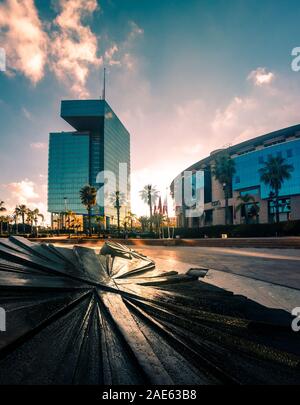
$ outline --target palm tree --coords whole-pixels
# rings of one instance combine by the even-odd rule
[[[7,216],[7,225],[8,233],[10,236],[12,228],[12,227],[15,222],[15,218],[13,213],[12,215]]]
[[[236,212],[243,211],[245,206],[252,203],[251,209],[250,211],[252,216],[257,217],[260,210],[260,209],[256,202],[254,197],[253,196],[249,194],[244,194],[246,195],[239,195],[237,199],[238,199],[239,203],[236,207]],[[247,224],[248,222],[248,216],[246,212],[245,214],[245,220]]]
[[[3,230],[3,223],[5,222],[4,219],[6,217],[2,216],[0,217],[1,225],[1,229],[0,233],[2,236]],[[6,210],[6,208],[4,206],[4,201],[0,201],[0,212],[5,212]]]
[[[223,153],[217,157],[215,162],[215,166],[212,172],[217,181],[222,185],[224,193],[225,201],[225,224],[227,225],[229,221],[229,197],[232,186],[232,178],[236,171],[235,167],[235,163],[228,153]]]
[[[38,220],[40,217],[43,222],[44,220],[45,219],[43,214],[41,213],[40,212],[38,208],[37,208],[33,210],[34,221],[36,228],[38,224]]]
[[[0,235],[3,235],[3,224],[8,222],[8,220],[6,216],[0,216]]]
[[[145,203],[148,204],[150,213],[150,232],[153,232],[153,204],[157,199],[159,197],[159,193],[155,187],[150,184],[149,184],[145,186],[144,189],[140,191],[140,196]]]
[[[120,211],[122,206],[125,202],[125,195],[119,191],[118,191],[111,193],[111,195],[110,200],[117,212],[117,224],[118,236],[120,236]]]
[[[5,204],[4,201],[0,201],[0,212],[5,212],[6,211],[6,207],[5,209],[4,205]]]
[[[97,192],[96,188],[90,185],[85,185],[80,191],[80,196],[82,204],[85,206],[88,212],[88,222],[89,236],[92,236],[91,217],[91,212],[92,208],[96,205]]]
[[[276,223],[279,223],[280,219],[279,214],[279,193],[285,180],[291,179],[291,174],[294,169],[293,165],[286,163],[286,160],[280,156],[275,156],[277,157],[270,156],[265,164],[265,166],[260,169],[259,172],[261,180],[265,185],[269,186],[274,194],[276,214]]]
[[[19,212],[18,207],[16,207],[12,214],[15,226],[15,232],[17,236],[18,233],[18,224]]]
[[[25,233],[25,217],[27,214],[27,208],[25,204],[20,204],[22,205],[17,206],[15,212],[18,218],[20,216],[22,220],[23,233]]]
[[[33,234],[33,228],[34,218],[34,214],[33,210],[30,210],[29,207],[26,211],[26,222],[29,226],[30,225],[31,230],[30,233]]]

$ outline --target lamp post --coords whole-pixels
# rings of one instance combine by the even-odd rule
[[[227,183],[225,182],[222,184],[225,197],[225,223],[227,226],[228,222],[228,196],[227,192],[228,194]]]

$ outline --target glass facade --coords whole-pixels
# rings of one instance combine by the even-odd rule
[[[83,186],[89,182],[89,135],[76,133],[50,133],[49,150],[48,190],[48,211],[54,213],[59,213],[70,210],[79,214],[86,214],[86,209],[81,203],[78,192]]]
[[[268,199],[271,191],[270,188],[260,181],[259,169],[263,167],[264,163],[268,160],[269,156],[280,156],[286,159],[287,163],[292,164],[295,170],[291,173],[291,179],[285,181],[281,190],[280,191],[280,196],[287,196],[300,194],[300,139],[294,140],[263,148],[263,149],[248,153],[234,158],[236,165],[236,175],[234,176],[233,189],[235,191],[256,187],[260,187],[260,195],[262,199]]]
[[[98,189],[101,185],[96,182],[98,173],[104,170],[110,170],[115,174],[118,188],[127,181],[127,202],[130,202],[130,185],[127,180],[130,176],[130,135],[105,100],[77,100],[75,101],[62,101],[61,110],[61,117],[75,128],[77,132],[63,133],[51,133],[49,144],[48,207],[48,211],[54,213],[61,213],[67,209],[79,214],[86,214],[86,208],[81,204],[79,192],[84,185],[90,184]],[[103,201],[101,207],[97,206],[93,210],[94,215],[116,216],[115,208],[109,206],[103,207]],[[119,179],[119,163],[127,164],[127,175],[123,174]],[[121,211],[121,220],[125,213],[125,203]]]
[[[117,183],[117,189],[120,191],[121,195],[120,201],[122,206],[120,212],[121,216],[121,220],[126,216],[128,211],[130,211],[130,174],[131,170],[130,163],[130,135],[126,129],[107,103],[105,107],[104,130],[104,169],[112,172],[115,174]],[[112,218],[117,215],[112,203],[106,200],[105,213]],[[126,170],[119,170],[119,162],[127,164]]]

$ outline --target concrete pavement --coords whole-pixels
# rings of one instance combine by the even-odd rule
[[[210,269],[204,281],[215,285],[251,299],[270,308],[280,308],[289,312],[296,307],[300,307],[300,252],[296,250],[262,249],[205,248],[196,247],[148,247],[137,249],[156,261],[157,266],[164,270],[176,270],[184,273],[192,267],[202,267]]]

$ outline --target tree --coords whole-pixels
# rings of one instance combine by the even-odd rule
[[[0,233],[2,236],[3,230],[3,223],[7,222],[5,220],[6,217],[2,216],[0,218],[1,228]],[[6,208],[4,206],[4,201],[0,201],[0,212],[5,212],[6,210]]]
[[[142,230],[142,232],[145,232],[147,230],[150,223],[150,218],[146,216],[142,216],[138,218],[139,223],[140,222]]]
[[[3,224],[8,222],[8,218],[5,216],[0,216],[0,235],[3,235]]]
[[[99,215],[95,217],[96,221],[98,223],[99,231],[98,233],[99,235],[100,238],[101,231],[104,227],[105,221],[105,216],[99,216]]]
[[[155,187],[150,184],[148,185],[146,185],[143,190],[140,191],[140,196],[145,203],[148,204],[150,213],[150,232],[153,232],[153,204],[157,199],[159,197],[159,193]]]
[[[251,216],[256,217],[257,219],[260,209],[256,202],[254,197],[253,196],[249,194],[244,194],[246,195],[239,195],[237,199],[239,202],[239,203],[236,207],[236,212],[242,211],[241,212],[242,214],[248,204],[252,204],[250,211]],[[246,211],[245,214],[245,222],[248,223],[248,216]]]
[[[26,211],[26,223],[30,226],[31,230],[30,233],[33,234],[33,230],[34,216],[33,210],[30,210],[29,207]]]
[[[4,204],[4,201],[0,201],[0,212],[3,212],[7,211],[5,207],[4,206],[5,202]]]
[[[37,227],[38,225],[38,221],[39,217],[43,222],[44,220],[45,219],[43,214],[41,213],[40,212],[38,208],[37,208],[33,210],[33,214],[35,226]]]
[[[265,164],[265,166],[260,169],[259,172],[261,180],[265,185],[269,186],[274,194],[275,205],[276,215],[276,223],[279,223],[280,219],[279,214],[279,193],[285,180],[291,179],[291,174],[294,169],[293,165],[286,163],[285,159],[279,156],[274,157],[270,156]]]
[[[17,206],[13,212],[13,218],[15,225],[15,233],[18,234],[18,225],[19,211]]]
[[[96,205],[97,191],[95,187],[89,185],[85,185],[80,191],[80,196],[82,204],[85,206],[88,212],[88,222],[89,236],[92,236],[91,217],[91,212],[92,208]]]
[[[22,205],[17,206],[15,212],[18,218],[20,216],[22,220],[22,223],[23,233],[25,233],[25,217],[27,214],[27,210],[28,210],[25,204],[20,204]]]
[[[119,191],[118,191],[111,193],[110,200],[117,212],[117,224],[118,236],[120,236],[120,212],[122,205],[126,202],[125,195]]]
[[[217,157],[215,161],[215,165],[212,172],[217,181],[222,185],[224,193],[225,201],[225,224],[227,225],[229,221],[229,197],[232,187],[232,179],[236,171],[235,167],[235,163],[228,153],[223,153]]]
[[[12,215],[7,216],[7,221],[8,233],[10,236],[12,229],[12,227],[15,222],[15,218],[13,213]]]
[[[134,221],[138,220],[137,219],[137,216],[130,211],[129,211],[125,219],[126,221],[130,226],[131,233],[133,230],[133,225]]]
[[[166,218],[163,214],[157,213],[156,212],[153,216],[153,224],[154,222],[156,232],[159,237],[160,235],[160,233],[161,227],[166,220]]]

